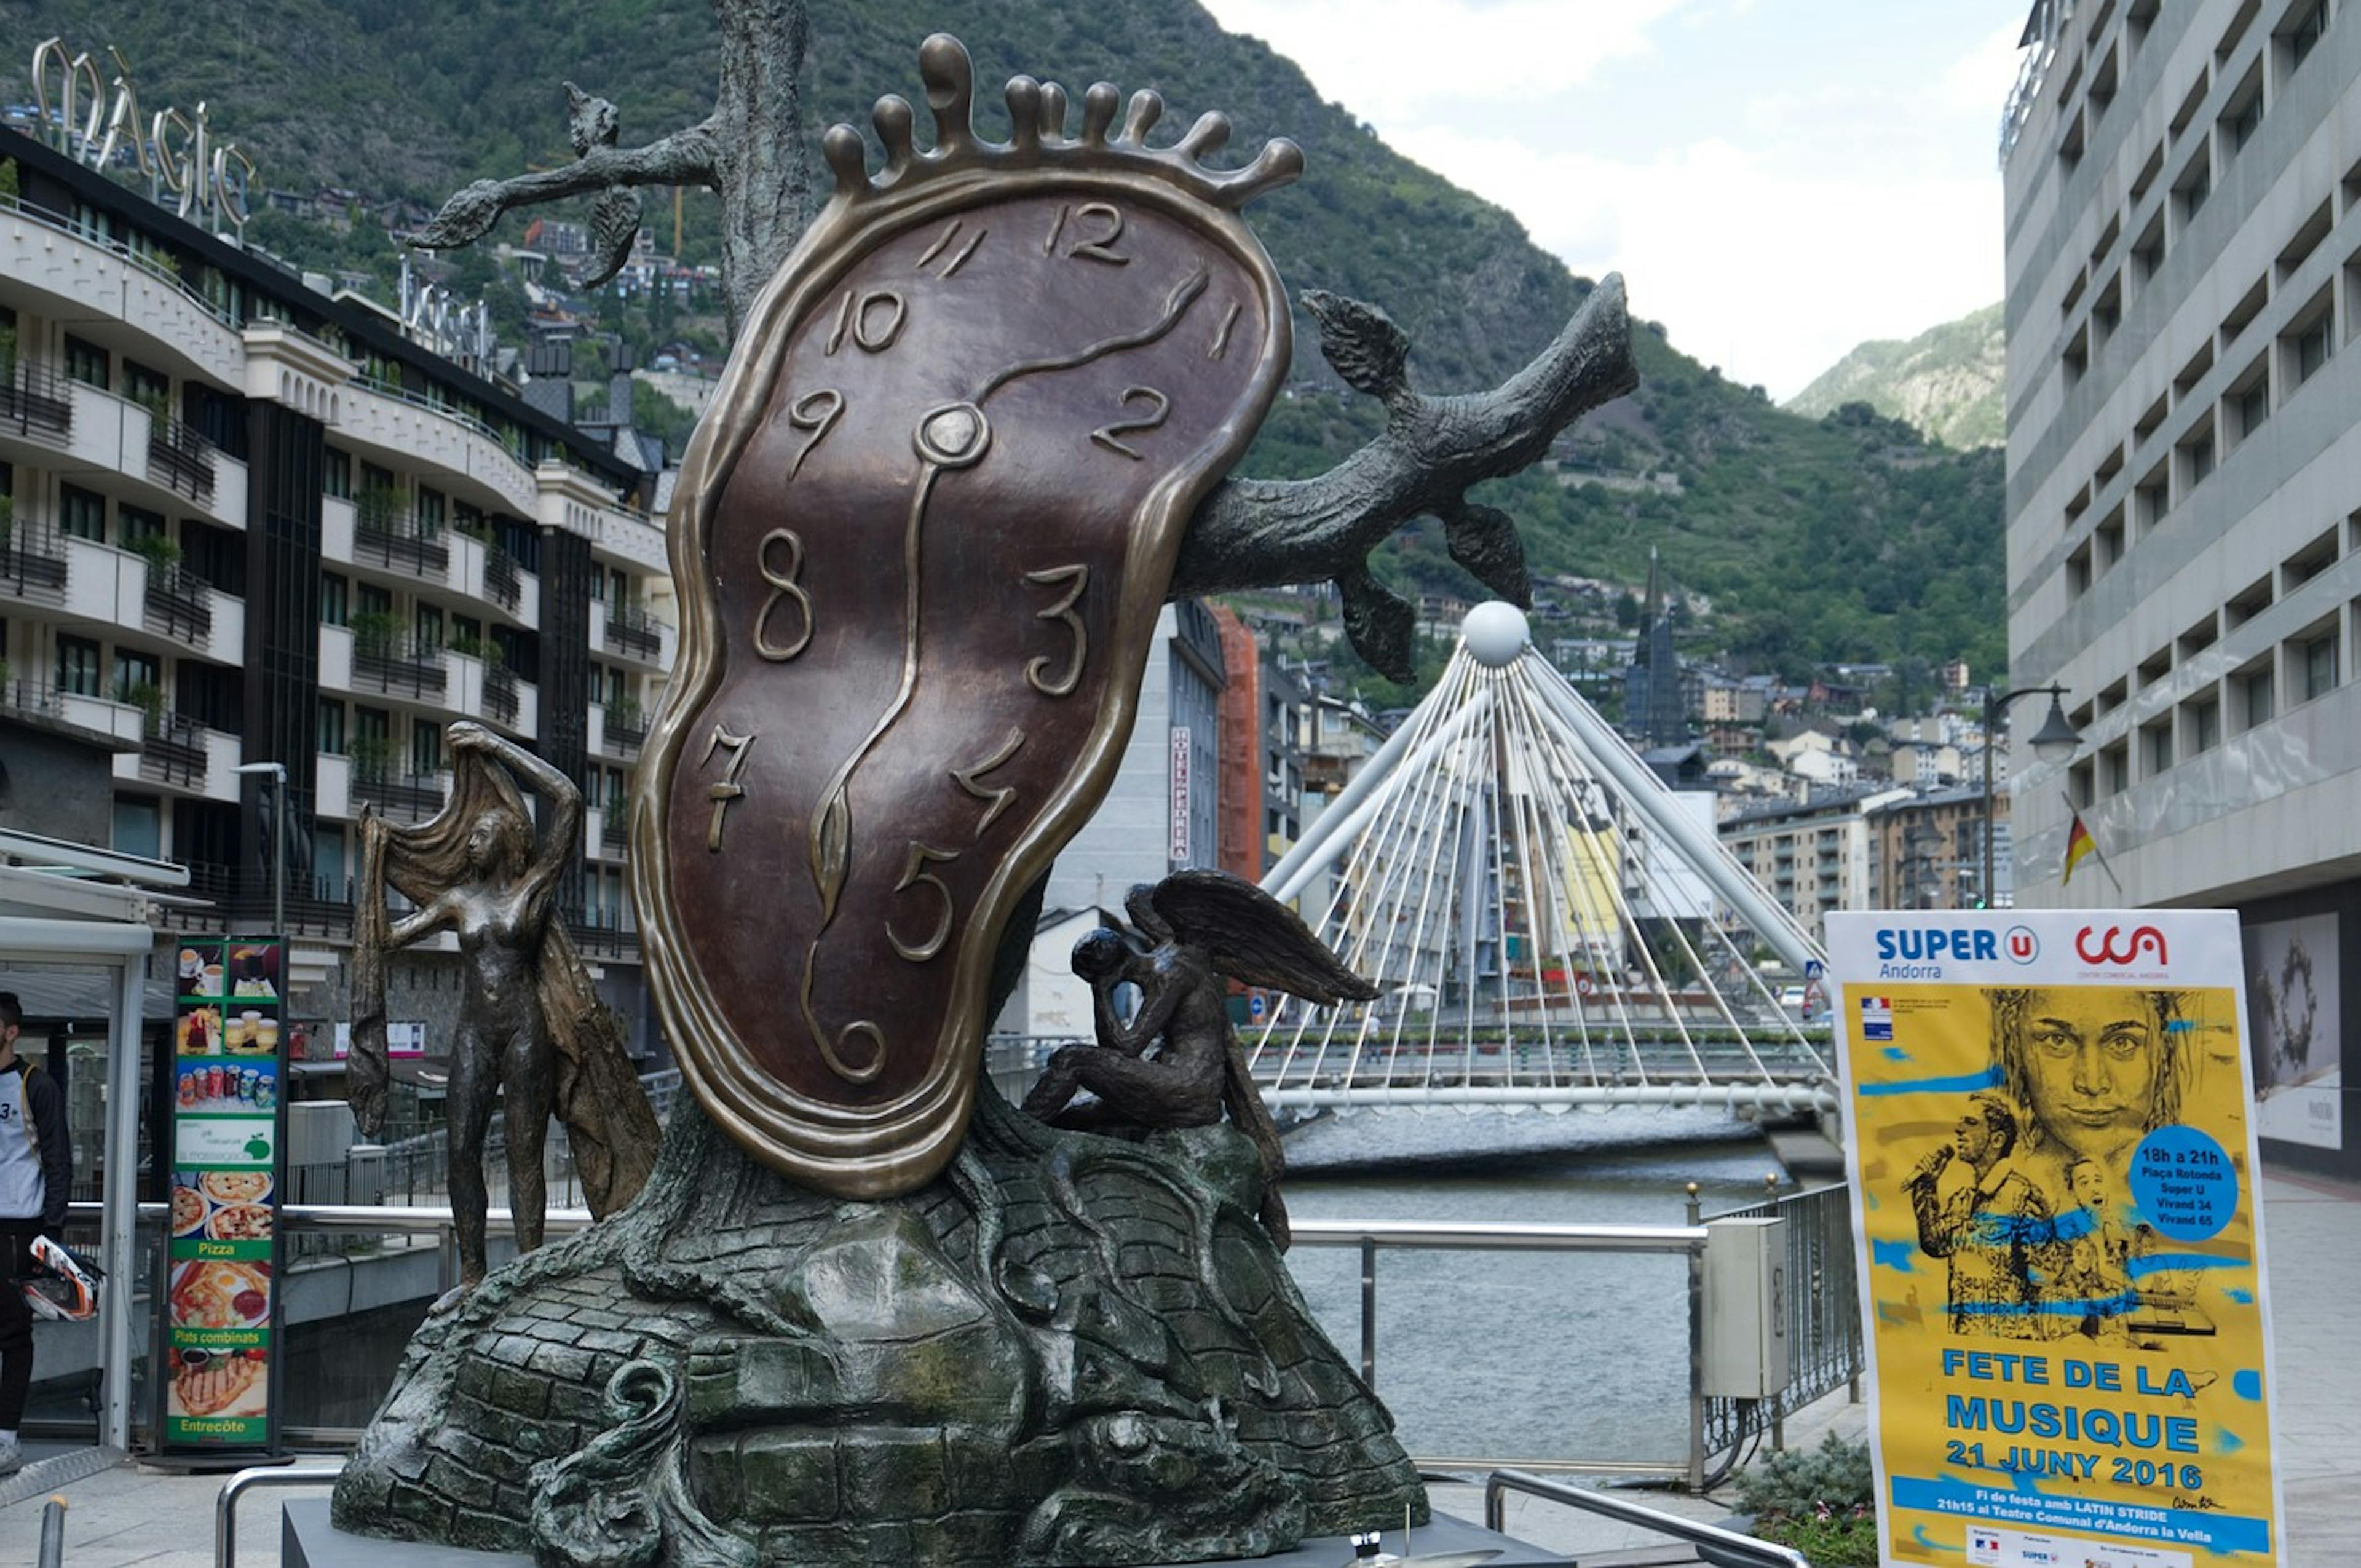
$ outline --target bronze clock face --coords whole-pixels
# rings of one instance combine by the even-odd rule
[[[1027,169],[1017,159],[888,207],[836,246],[808,243],[768,297],[719,400],[740,405],[737,424],[691,458],[682,484],[704,483],[675,518],[689,651],[652,738],[642,923],[675,1048],[706,1108],[763,1158],[802,1180],[851,1195],[877,1195],[922,1183],[954,1153],[972,1102],[992,959],[1011,908],[1104,795],[1128,735],[1141,673],[1180,535],[1196,503],[1250,441],[1286,362],[1286,303],[1266,258],[1238,219],[1154,171]]]

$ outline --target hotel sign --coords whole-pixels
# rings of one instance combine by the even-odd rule
[[[107,49],[115,70],[110,88],[89,51],[69,54],[61,38],[51,37],[34,47],[31,64],[34,100],[44,135],[66,156],[102,172],[114,165],[120,152],[148,180],[153,198],[175,197],[178,216],[205,225],[216,219],[241,232],[249,216],[248,198],[257,172],[252,159],[233,142],[214,143],[204,104],[200,102],[192,116],[170,107],[142,121],[129,67],[117,49]]]
[[[1169,841],[1168,861],[1175,869],[1189,865],[1191,852],[1191,734],[1186,726],[1172,726],[1170,731]]]

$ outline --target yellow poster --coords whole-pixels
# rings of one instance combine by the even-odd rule
[[[1839,1033],[1884,1563],[2001,1568],[2262,1568],[2285,1562],[2273,1460],[2268,1301],[2235,915],[2219,911],[2007,912],[1830,915],[1830,970],[1840,989]]]

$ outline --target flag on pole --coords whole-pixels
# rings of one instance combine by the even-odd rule
[[[2071,874],[2081,860],[2097,852],[2096,841],[2077,811],[2072,815],[2064,861],[2065,869],[2060,886],[2070,883]]]

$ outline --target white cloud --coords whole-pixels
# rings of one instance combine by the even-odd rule
[[[1881,36],[1881,70],[1864,69],[1841,22],[1805,23],[1779,31],[1774,57],[1733,62],[1714,27],[1750,11],[1754,0],[1207,0],[1223,26],[1261,37],[1305,68],[1323,95],[1343,101],[1405,155],[1516,213],[1538,242],[1583,273],[1624,272],[1636,314],[1664,321],[1681,349],[1784,398],[1864,339],[1907,336],[2000,298],[2003,287],[2001,192],[1993,156],[1998,115],[2015,72],[2022,0],[1973,0],[2004,22],[1958,54],[1928,36],[1915,81]],[[1565,126],[1614,126],[1617,136],[1565,146]],[[1688,58],[1708,63],[1710,85],[1679,66]],[[1505,108],[1488,121],[1468,109],[1488,100]],[[1688,108],[1682,94],[1719,93]]]
[[[1400,144],[1447,178],[1518,211],[1540,244],[1585,274],[1624,272],[1634,315],[1665,321],[1676,346],[1741,381],[1761,383],[1784,399],[1865,338],[1909,335],[1993,302],[2002,291],[1997,179],[1862,179],[1807,165],[1793,167],[1723,140],[1706,140],[1636,165],[1532,148],[1436,126],[1405,135]]]
[[[1321,92],[1380,126],[1438,98],[1478,95],[1505,100],[1548,97],[1582,84],[1606,61],[1652,52],[1648,33],[1656,21],[1694,0],[1505,0],[1478,5],[1465,0],[1208,0],[1208,8],[1225,29],[1260,38],[1303,67]]]

